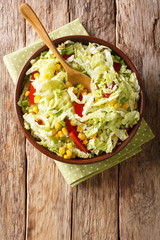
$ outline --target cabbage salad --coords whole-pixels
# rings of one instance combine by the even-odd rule
[[[90,158],[103,153],[111,153],[115,147],[128,138],[130,129],[139,121],[140,117],[138,107],[138,103],[140,96],[140,87],[135,73],[128,69],[123,59],[119,56],[113,55],[111,49],[105,46],[94,43],[90,43],[86,46],[79,42],[66,41],[58,46],[57,49],[69,65],[89,76],[92,80],[91,87],[92,93],[88,93],[82,84],[74,86],[67,80],[67,74],[61,65],[58,60],[50,50],[42,52],[39,56],[31,61],[31,67],[26,73],[24,81],[24,87],[18,103],[22,108],[25,128],[31,131],[31,133],[36,139],[39,144],[49,149],[49,150],[66,159],[71,158]]]

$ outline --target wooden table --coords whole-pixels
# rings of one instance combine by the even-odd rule
[[[145,88],[145,119],[156,135],[155,139],[143,146],[143,151],[130,159],[100,174],[73,188],[68,186],[53,161],[40,153],[25,139],[17,123],[14,108],[14,85],[1,59],[0,109],[1,134],[0,171],[0,240],[21,240],[19,239],[38,240],[119,240],[160,240],[160,166],[158,136],[160,136],[159,104],[160,58],[160,1],[156,0],[61,0],[29,0],[28,2],[36,12],[44,24],[47,30],[51,31],[77,18],[81,21],[90,34],[108,41],[116,45],[129,56],[136,66],[143,80]],[[19,13],[18,8],[24,0],[1,1],[0,5],[1,9],[1,56],[26,46],[38,38],[34,31]]]

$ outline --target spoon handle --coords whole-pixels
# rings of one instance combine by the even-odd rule
[[[36,15],[34,11],[32,9],[28,4],[24,3],[19,8],[20,13],[22,14],[24,18],[28,21],[35,30],[39,36],[48,47],[54,54],[58,59],[66,71],[69,72],[70,68],[70,67],[61,56],[52,42],[49,36],[39,19]]]

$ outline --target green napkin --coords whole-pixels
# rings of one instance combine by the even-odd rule
[[[130,143],[122,150],[117,154],[110,158],[97,163],[85,165],[79,165],[67,164],[55,161],[57,166],[61,172],[68,184],[74,186],[87,179],[123,161],[131,157],[137,153],[141,152],[141,145],[150,140],[154,138],[154,136],[144,119],[143,119],[139,129],[134,137]],[[3,59],[14,83],[16,83],[19,73],[21,69],[26,61],[31,55],[35,51],[44,44],[41,40],[39,40],[24,48],[10,54],[6,55]],[[78,19],[77,19],[50,33],[50,37],[53,39],[69,35],[88,35],[87,31],[84,28]]]

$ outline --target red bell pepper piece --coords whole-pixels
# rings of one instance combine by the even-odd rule
[[[66,118],[65,122],[68,132],[73,132],[77,137],[78,135],[78,131],[77,133],[76,127],[75,127],[71,125],[69,120],[67,119]]]
[[[74,133],[75,132],[70,132],[69,135],[75,144],[77,148],[86,153],[88,153],[87,148],[85,146],[78,138]]]
[[[36,122],[40,125],[42,125],[42,120],[40,119],[39,118]]]
[[[75,54],[73,53],[69,55],[65,54],[63,56],[64,59],[66,60],[71,56]]]
[[[116,72],[118,73],[120,69],[121,65],[120,63],[114,62],[113,61],[113,66]]]
[[[78,116],[83,117],[83,113],[82,115],[84,104],[80,104],[76,102],[73,102],[75,112]]]
[[[75,113],[81,117],[84,115],[82,113],[83,111],[84,104],[80,104],[76,102],[73,102],[74,107],[75,111]],[[81,101],[83,97],[81,93],[80,92],[79,99]]]
[[[82,96],[81,92],[78,99],[81,101],[82,101],[83,96]]]
[[[108,98],[110,98],[108,97],[112,94],[110,93],[105,93],[104,92],[103,97]]]
[[[75,113],[81,117],[83,117],[83,113],[82,115],[84,104],[80,104],[76,102],[73,102],[74,107],[75,111]]]
[[[31,81],[30,89],[30,93],[29,97],[30,105],[34,104],[35,102],[34,101],[34,97],[35,89],[32,84],[32,83]]]
[[[130,124],[126,129],[127,132],[131,129]]]
[[[38,73],[38,71],[34,71],[32,74],[30,88],[30,92],[29,97],[30,105],[35,104],[34,99],[34,94],[36,90],[35,89],[32,84],[32,83],[35,79],[34,74],[37,73]]]

